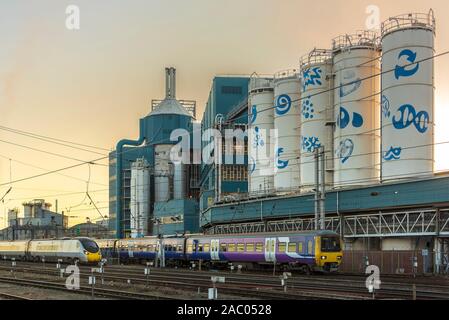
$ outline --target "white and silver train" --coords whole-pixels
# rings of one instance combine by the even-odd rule
[[[48,239],[30,240],[4,241],[0,241],[0,257],[4,259],[9,259],[13,258],[24,261],[41,261],[43,257],[47,261],[56,261],[60,259],[65,262],[72,263],[76,261],[83,263],[96,263],[101,261],[101,253],[98,244],[93,240],[88,238],[80,237],[78,238]]]

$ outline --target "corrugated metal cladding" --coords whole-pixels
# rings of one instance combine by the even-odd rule
[[[443,177],[425,180],[391,184],[386,184],[357,189],[337,191],[330,191],[326,196],[326,213],[337,213],[337,204],[339,213],[356,213],[362,211],[374,211],[411,207],[430,207],[440,203],[449,203],[449,177]],[[272,219],[310,216],[314,214],[314,194],[299,196],[267,199],[236,204],[219,206],[210,208],[203,214],[201,225],[205,226],[212,223],[226,223],[244,221],[253,221],[259,219]]]
[[[216,116],[221,114],[225,120],[228,115],[236,107],[246,99],[248,90],[249,78],[243,77],[218,76],[214,78],[206,107],[203,116],[201,125],[203,131],[214,127]],[[216,184],[215,179],[215,166],[206,164],[203,162],[201,166],[201,182],[200,211],[204,210],[212,204],[215,197],[215,188]],[[223,181],[221,185],[221,192],[226,193],[247,192],[248,186],[246,181]],[[242,124],[246,124],[248,120],[247,111],[242,115],[235,119],[235,123]],[[247,157],[245,154],[244,161],[244,166],[248,165]],[[202,141],[202,148],[209,143]]]

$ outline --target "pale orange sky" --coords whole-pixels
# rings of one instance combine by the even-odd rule
[[[445,0],[411,1],[373,1],[349,0],[331,1],[275,0],[75,0],[2,0],[0,7],[0,125],[113,150],[117,141],[122,138],[136,138],[138,134],[138,120],[149,112],[151,99],[163,98],[164,92],[164,68],[171,65],[177,68],[177,98],[197,100],[201,116],[208,95],[212,78],[217,74],[250,74],[255,71],[266,74],[297,67],[299,57],[316,47],[328,48],[333,37],[365,28],[367,5],[379,5],[382,20],[394,15],[412,12],[427,12],[432,6],[437,18],[437,53],[449,50],[449,46],[442,39],[449,39],[449,3]],[[95,220],[99,216],[86,200],[82,206],[86,182],[58,175],[50,175],[14,185],[4,204],[0,204],[0,227],[7,208],[20,206],[22,201],[43,197],[52,204],[58,198],[60,211],[76,205],[69,214],[78,217],[71,219],[70,224],[83,222],[87,216]],[[16,161],[48,169],[65,167],[78,162],[27,150],[0,142],[0,184],[9,182],[10,158],[16,160],[12,162],[12,180],[18,179],[45,172]],[[449,118],[449,56],[436,59],[436,142],[449,141],[449,128],[443,121]],[[47,150],[83,160],[95,159],[101,155],[70,149],[0,130],[0,140],[12,142]],[[108,186],[108,171],[106,167],[92,166],[90,189],[103,214],[107,214]],[[68,31],[65,27],[65,9],[68,4],[79,5],[81,12],[81,31]],[[436,147],[437,170],[449,169],[449,144]],[[88,167],[83,166],[63,173],[87,181]],[[0,198],[9,187],[1,186]],[[81,192],[74,195],[61,195],[69,192]],[[107,151],[96,150],[106,155]]]

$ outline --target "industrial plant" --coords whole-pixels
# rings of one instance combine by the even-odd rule
[[[426,14],[407,14],[390,18],[382,23],[380,35],[373,31],[357,31],[339,36],[329,42],[329,48],[311,48],[291,70],[280,71],[271,76],[255,74],[244,76],[216,76],[213,80],[209,97],[201,122],[197,122],[196,101],[176,99],[176,69],[166,68],[166,99],[153,101],[149,115],[140,120],[140,133],[137,140],[122,139],[110,156],[110,228],[114,237],[120,238],[199,233],[216,234],[298,231],[321,229],[336,231],[343,239],[347,251],[412,252],[422,250],[421,260],[428,261],[425,268],[438,270],[448,265],[449,237],[449,175],[434,173],[434,65],[436,26],[434,15],[432,11]],[[170,154],[181,139],[171,140],[172,131],[185,129],[190,138],[189,161],[202,154],[202,162],[172,162]],[[230,148],[225,139],[225,130],[244,132],[243,143],[235,138]],[[213,140],[206,132],[212,128],[223,134],[222,138]],[[204,162],[205,153],[215,158],[213,163]],[[197,131],[201,132],[201,140],[194,138]],[[211,141],[214,148],[204,152]]]

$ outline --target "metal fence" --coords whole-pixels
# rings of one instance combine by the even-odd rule
[[[365,273],[367,265],[375,265],[379,267],[381,274],[427,274],[433,272],[434,253],[430,251],[426,252],[424,256],[422,251],[345,251],[342,263],[340,270],[343,272],[352,273]],[[413,267],[415,262],[417,262],[417,268]]]

